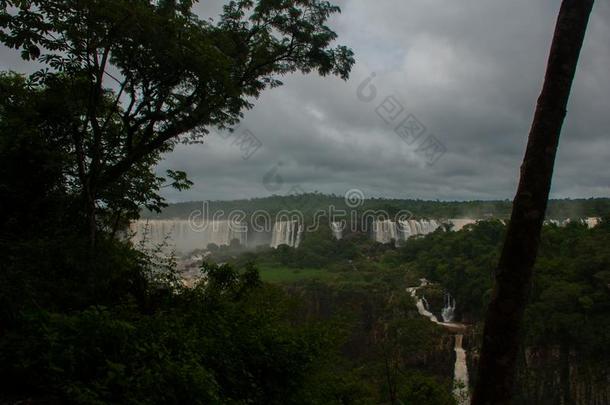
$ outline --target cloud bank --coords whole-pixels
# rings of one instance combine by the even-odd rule
[[[339,42],[354,49],[357,61],[349,81],[299,74],[283,77],[283,87],[266,91],[246,115],[238,131],[230,137],[213,131],[202,145],[180,146],[166,157],[158,169],[186,170],[196,185],[187,192],[166,191],[169,201],[228,199],[287,194],[294,190],[342,194],[349,189],[359,188],[368,196],[454,200],[513,198],[520,166],[536,101],[541,87],[548,53],[560,1],[542,0],[487,1],[465,0],[387,0],[380,2],[361,0],[341,0],[342,13],[330,22],[339,34]],[[610,75],[610,3],[596,2],[578,69],[560,145],[552,191],[552,198],[610,196],[610,172],[606,169],[610,156]],[[394,129],[407,114],[425,127],[425,134],[412,143],[416,134],[401,138]],[[0,69],[21,67],[16,53],[0,48]],[[197,5],[200,15],[211,18],[219,13],[221,0]],[[370,84],[376,91],[376,98],[367,102],[358,90],[364,80],[375,75]],[[248,159],[242,158],[253,150],[247,138],[253,134],[261,143]],[[421,148],[430,135],[440,143],[440,149]]]

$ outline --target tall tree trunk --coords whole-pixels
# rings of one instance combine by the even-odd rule
[[[521,170],[521,178],[513,204],[512,213],[503,249],[497,269],[494,289],[486,318],[477,382],[473,395],[472,405],[495,404],[507,404],[511,402],[523,315],[529,294],[532,270],[537,254],[541,229],[545,215],[556,153],[569,95],[592,6],[594,0],[563,0],[556,25],[548,62],[544,84],[536,109]]]

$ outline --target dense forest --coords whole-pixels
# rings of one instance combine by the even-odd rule
[[[162,189],[186,190],[194,184],[182,170],[157,171],[159,162],[178,145],[198,144],[213,129],[231,130],[265,90],[283,85],[279,78],[294,72],[347,79],[356,60],[350,47],[333,44],[338,36],[329,26],[340,9],[327,1],[227,1],[216,21],[201,18],[193,11],[194,1],[4,0],[0,2],[0,44],[20,54],[27,69],[0,72],[0,404],[299,404],[393,404],[448,405],[465,403],[457,394],[474,386],[481,352],[484,314],[492,296],[495,273],[512,208],[510,201],[435,201],[377,198],[362,200],[356,211],[410,212],[414,218],[473,218],[482,220],[454,232],[448,225],[398,243],[377,243],[360,229],[351,229],[337,239],[327,221],[314,231],[305,232],[297,248],[289,245],[248,247],[235,243],[203,246],[180,256],[163,244],[138,244],[131,238],[130,225],[138,219],[188,218],[203,202],[168,204]],[[515,395],[517,404],[610,404],[610,198],[550,200],[546,219],[600,217],[597,227],[577,222],[543,227],[520,352]],[[312,194],[210,202],[210,212],[300,210],[309,221],[317,210],[349,208],[344,196]],[[471,385],[456,382],[456,363],[465,352]],[[447,302],[453,303],[451,320],[440,322]]]
[[[368,210],[383,210],[391,214],[403,210],[409,211],[417,218],[461,218],[488,219],[492,218],[505,219],[510,217],[511,204],[510,200],[498,201],[434,201],[379,198],[368,198],[357,208],[361,211]],[[328,212],[330,205],[339,210],[347,208],[344,196],[328,195],[317,193],[305,193],[291,195],[228,201],[206,201],[210,214],[221,211],[226,214],[235,210],[240,210],[250,214],[258,210],[263,210],[273,215],[283,210],[301,210],[305,216],[311,216],[317,211]],[[610,198],[591,198],[589,199],[572,199],[550,200],[547,215],[548,219],[559,219],[593,217],[599,217],[607,214],[610,210]],[[173,219],[180,218],[187,219],[193,211],[201,210],[203,202],[186,202],[170,204],[160,212],[146,210],[142,212],[142,218],[159,219]]]
[[[506,228],[499,220],[470,225],[458,232],[438,231],[430,235],[409,240],[404,246],[382,245],[356,233],[338,241],[332,237],[330,230],[309,234],[297,250],[286,246],[270,251],[233,255],[235,263],[255,262],[271,280],[293,285],[288,290],[309,298],[310,305],[327,311],[338,305],[333,301],[320,304],[320,297],[329,298],[319,291],[333,290],[334,297],[341,297],[346,290],[355,293],[367,285],[378,285],[393,273],[397,278],[389,285],[414,286],[419,278],[424,277],[436,283],[423,291],[431,307],[439,316],[445,294],[449,293],[456,299],[456,318],[472,326],[469,338],[471,369],[475,369],[480,330],[491,291],[494,271]],[[554,225],[544,226],[541,253],[535,269],[535,278],[526,317],[525,345],[522,350],[518,393],[519,403],[554,404],[566,400],[576,403],[605,403],[609,397],[607,380],[610,376],[610,354],[606,343],[610,337],[610,325],[606,316],[610,307],[610,257],[605,247],[610,241],[610,223],[606,220],[592,230],[577,222],[562,228]],[[220,260],[231,260],[230,247],[213,253]],[[326,271],[318,274],[310,269],[322,268]]]

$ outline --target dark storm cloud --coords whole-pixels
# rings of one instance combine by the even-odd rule
[[[361,188],[366,195],[434,199],[467,199],[512,198],[537,96],[541,87],[547,57],[560,0],[540,0],[489,1],[471,0],[387,0],[375,2],[368,0],[344,0],[339,2],[344,12],[330,23],[339,32],[339,42],[353,47],[358,61],[348,82],[314,75],[293,75],[283,78],[284,87],[266,91],[245,116],[241,128],[251,130],[264,145],[247,160],[242,160],[242,152],[232,139],[224,139],[212,132],[203,145],[180,147],[166,157],[159,170],[170,168],[186,170],[196,185],[188,192],[167,194],[170,200],[227,199],[289,193],[295,185],[300,190],[342,193],[352,188]],[[554,197],[610,196],[610,176],[606,168],[610,153],[610,79],[607,72],[610,60],[610,5],[606,2],[597,2],[593,12],[564,127],[552,191]],[[426,164],[425,157],[400,139],[374,110],[388,96],[393,96],[445,145],[447,152],[432,166]],[[356,94],[359,84],[374,72],[377,98],[369,103],[361,102]],[[203,17],[215,17],[221,8],[223,1],[211,1],[196,6]],[[265,187],[263,179],[269,172],[279,174],[281,186]],[[4,67],[6,51],[2,50],[2,63]]]

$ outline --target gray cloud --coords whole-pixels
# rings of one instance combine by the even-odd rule
[[[241,127],[251,130],[264,144],[249,160],[243,160],[239,148],[213,132],[203,145],[178,147],[160,164],[159,171],[169,168],[186,170],[196,184],[190,191],[180,193],[169,191],[167,197],[172,201],[243,198],[288,193],[295,184],[303,190],[342,193],[351,188],[360,188],[369,196],[435,199],[471,199],[512,198],[537,96],[541,88],[548,51],[560,2],[556,0],[479,1],[475,0],[388,0],[381,2],[361,0],[341,0],[343,13],[332,21],[342,43],[352,46],[358,61],[349,81],[298,74],[285,77],[283,87],[266,91],[245,116]],[[610,156],[610,80],[607,74],[610,58],[610,3],[596,2],[573,90],[560,147],[552,192],[553,197],[610,196],[610,175],[606,167]],[[375,108],[389,95],[395,96],[409,113],[414,114],[447,148],[446,154],[433,166],[427,165],[423,156],[405,143],[375,114]],[[359,101],[356,89],[374,71],[378,98],[369,103]],[[276,166],[284,182],[280,190],[270,191],[262,183],[263,176]],[[212,1],[199,6],[198,11],[207,18],[217,14],[223,1]],[[2,68],[21,64],[14,56],[6,60],[7,50],[0,52]]]

